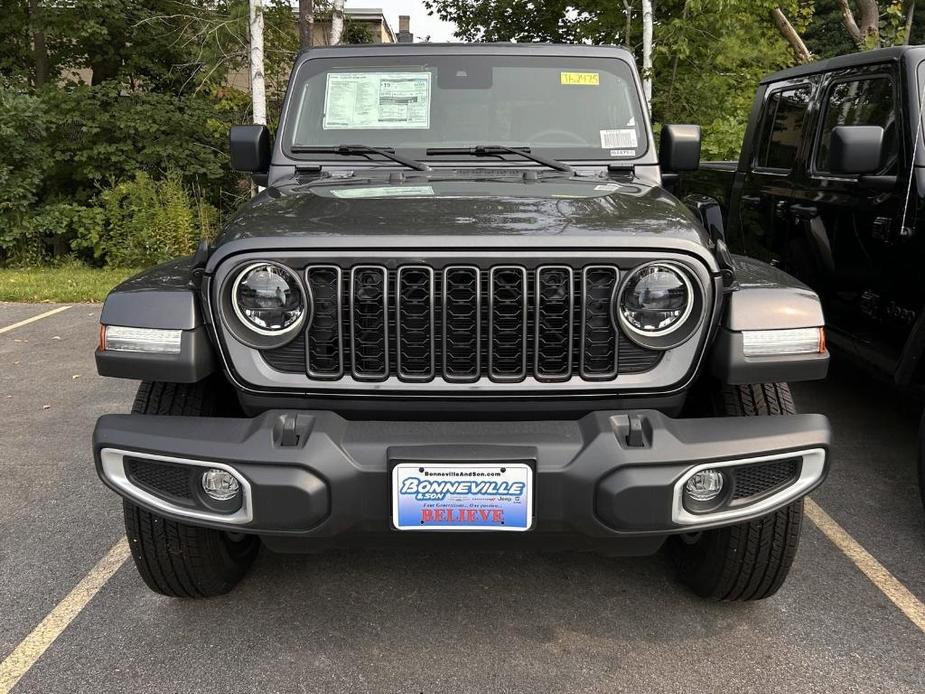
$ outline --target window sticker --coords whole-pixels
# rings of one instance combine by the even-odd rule
[[[565,85],[590,86],[599,86],[600,82],[600,75],[596,72],[570,72],[562,71],[560,74],[560,84]]]
[[[337,198],[348,199],[380,198],[395,197],[431,197],[435,194],[432,186],[408,186],[396,187],[382,186],[380,187],[344,188],[331,190],[332,195]]]
[[[631,148],[635,150],[637,146],[637,134],[635,128],[624,129],[600,130],[600,135],[601,147],[604,149],[627,149]]]
[[[326,76],[325,109],[322,127],[326,130],[379,129],[428,129],[430,118],[431,86],[431,72],[426,72],[367,73],[330,73]]]

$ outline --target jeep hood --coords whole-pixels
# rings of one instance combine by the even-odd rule
[[[228,224],[217,245],[283,247],[310,247],[355,245],[388,246],[399,237],[410,244],[470,247],[474,244],[519,246],[518,237],[543,237],[534,243],[554,246],[607,245],[674,245],[672,241],[703,247],[708,244],[701,227],[685,206],[663,190],[639,179],[620,181],[599,177],[543,176],[530,180],[523,174],[512,176],[507,170],[504,177],[476,179],[447,176],[438,172],[418,176],[327,178],[269,188],[242,208]]]

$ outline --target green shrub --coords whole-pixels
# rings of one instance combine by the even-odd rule
[[[89,250],[96,259],[115,267],[139,267],[153,265],[178,256],[193,254],[201,238],[210,238],[215,235],[219,217],[217,209],[206,202],[198,191],[188,189],[177,174],[171,172],[163,180],[155,180],[145,173],[139,173],[131,180],[120,183],[101,193],[98,224],[88,223],[81,227],[72,243],[75,248]]]

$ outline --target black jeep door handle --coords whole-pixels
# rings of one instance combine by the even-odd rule
[[[742,195],[741,200],[742,204],[748,207],[753,209],[761,207],[762,198],[760,196]]]
[[[794,204],[789,207],[791,212],[796,218],[803,219],[811,219],[817,217],[819,212],[817,206],[813,205]]]

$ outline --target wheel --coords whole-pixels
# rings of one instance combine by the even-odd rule
[[[764,599],[776,593],[787,577],[798,547],[803,515],[803,500],[801,499],[773,513],[745,523],[697,533],[670,537],[669,548],[674,558],[680,580],[701,597],[729,601],[746,601]],[[768,416],[794,414],[795,408],[788,384],[755,384],[742,386],[723,385],[714,399],[713,414],[731,416]]]
[[[254,536],[237,534],[180,523],[158,515],[124,499],[124,515],[126,534],[137,570],[150,589],[165,596],[185,598],[200,598],[221,595],[230,591],[244,575],[253,561],[259,548],[259,539]],[[150,414],[184,416],[216,416],[228,407],[229,399],[221,396],[224,382],[207,381],[194,384],[145,382],[140,385],[132,410],[133,414]]]

